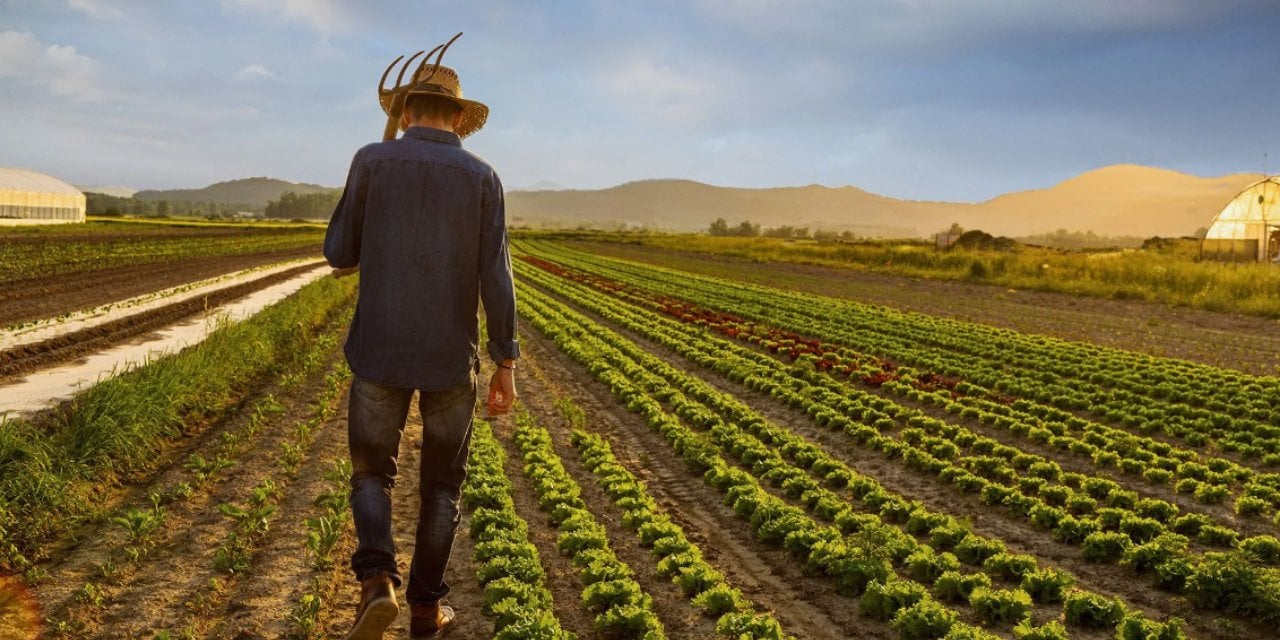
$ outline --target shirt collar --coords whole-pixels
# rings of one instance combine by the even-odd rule
[[[461,146],[461,141],[459,136],[455,133],[424,126],[411,126],[405,130],[404,137],[408,138],[410,137],[428,141]]]

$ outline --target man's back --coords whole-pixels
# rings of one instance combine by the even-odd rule
[[[387,385],[432,390],[444,389],[462,380],[474,364],[478,339],[476,317],[478,295],[483,291],[492,335],[514,337],[515,318],[506,237],[501,184],[491,166],[462,148],[456,134],[426,127],[410,127],[401,139],[368,145],[356,154],[345,190],[326,236],[325,255],[335,267],[360,267],[361,281],[358,306],[345,349],[352,369],[360,377]],[[497,357],[513,357],[514,347],[491,344],[490,351]]]

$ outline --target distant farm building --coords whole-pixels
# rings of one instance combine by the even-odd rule
[[[1201,257],[1208,259],[1243,262],[1280,261],[1280,176],[1272,176],[1248,186],[1228,203],[1209,226],[1201,246]]]
[[[86,205],[86,196],[74,187],[54,177],[24,169],[0,167],[0,225],[73,223],[85,221]]]

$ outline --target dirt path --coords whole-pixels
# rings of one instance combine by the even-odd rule
[[[707,255],[622,244],[572,241],[567,245],[589,252],[725,278],[796,291],[838,297],[910,311],[1148,353],[1156,356],[1180,358],[1265,375],[1280,374],[1280,338],[1276,320],[1169,306],[1138,301],[1104,299],[1056,293],[1014,290],[998,286],[872,273],[857,269],[773,262],[760,263],[741,258]]]
[[[319,246],[283,250],[257,254],[186,259],[167,262],[139,264],[48,278],[34,278],[4,281],[0,287],[0,326],[46,318],[110,303],[159,290],[267,264],[303,258],[319,258]]]
[[[709,561],[764,610],[772,610],[786,632],[801,638],[897,638],[888,626],[856,616],[856,601],[836,593],[830,581],[805,575],[789,553],[757,541],[747,524],[736,517],[729,506],[675,455],[661,436],[649,430],[641,418],[626,411],[607,389],[557,350],[556,346],[534,329],[522,329],[522,368],[528,372],[519,382],[525,402],[541,417],[555,397],[570,396],[586,411],[588,427],[607,438],[619,460],[644,481],[655,498],[684,529],[688,538],[700,545]],[[576,455],[568,444],[563,422],[544,418],[562,458],[568,460]],[[579,464],[570,472],[585,473]]]
[[[422,422],[415,397],[401,443],[397,481],[392,495],[393,507],[393,534],[404,582],[396,595],[402,611],[396,622],[387,631],[386,638],[409,638],[410,609],[405,598],[409,563],[412,556],[419,506],[419,474]],[[482,614],[483,593],[475,577],[474,545],[468,535],[469,515],[464,512],[454,539],[454,545],[445,578],[451,589],[446,601],[457,611],[459,626],[447,636],[452,640],[480,640],[492,637],[492,622]],[[324,638],[342,638],[350,628],[359,602],[359,586],[348,569],[351,551],[339,554],[336,560],[342,570],[343,579],[325,623]],[[349,455],[345,440],[346,408],[345,402],[339,420],[344,429],[339,454]]]

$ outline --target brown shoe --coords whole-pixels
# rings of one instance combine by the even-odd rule
[[[361,581],[361,600],[354,625],[345,640],[381,640],[384,632],[395,620],[399,613],[399,607],[396,601],[394,588],[391,578],[385,574]]]
[[[411,617],[410,634],[412,640],[419,640],[442,637],[454,628],[456,620],[455,610],[450,606],[439,601],[430,605],[416,604],[411,604]]]

